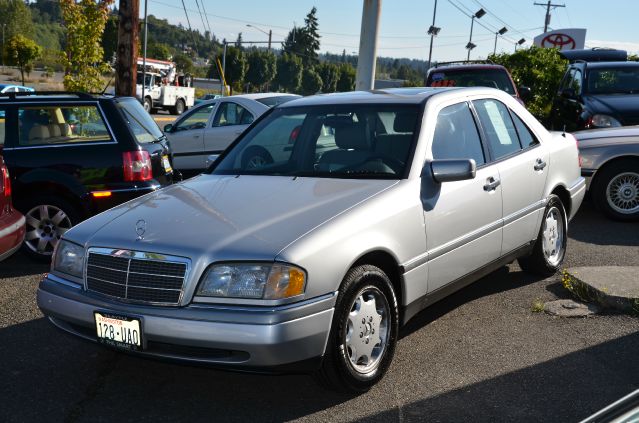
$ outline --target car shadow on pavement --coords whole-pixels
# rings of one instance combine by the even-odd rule
[[[639,348],[639,334],[634,333],[546,361],[438,395],[413,402],[396,409],[388,410],[361,420],[366,422],[415,421],[450,422],[574,422],[579,421],[639,387],[639,382],[633,375],[639,374],[639,362],[636,358],[636,353]]]
[[[20,251],[19,251],[2,262],[0,262],[0,279],[4,278],[17,277],[39,274],[43,274],[49,271],[50,265],[49,263],[39,262],[29,257]]]
[[[225,372],[203,367],[195,367],[139,358],[103,348],[95,344],[78,339],[54,328],[44,317],[0,329],[0,355],[2,362],[0,369],[0,412],[3,422],[57,421],[86,422],[107,421],[193,422],[206,421],[283,421],[309,415],[350,400],[353,396],[327,391],[319,387],[309,375],[272,376]]]
[[[581,242],[599,245],[639,246],[639,222],[624,222],[614,221],[607,218],[596,210],[590,202],[582,206],[573,220],[569,223],[569,237]]]
[[[519,271],[513,271],[508,266],[504,266],[453,294],[445,298],[445,301],[440,301],[430,306],[416,315],[404,326],[400,330],[400,339],[404,338],[462,305],[477,299],[487,296],[526,286],[539,281],[544,278]]]

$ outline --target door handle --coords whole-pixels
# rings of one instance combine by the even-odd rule
[[[539,171],[543,170],[546,167],[547,163],[540,158],[538,158],[535,163],[534,168],[535,171]]]
[[[500,184],[501,183],[499,179],[495,179],[494,177],[488,177],[486,181],[487,183],[483,186],[484,190],[488,192],[490,191],[494,191]]]
[[[197,135],[194,135],[193,138],[195,139],[197,139],[201,136]]]

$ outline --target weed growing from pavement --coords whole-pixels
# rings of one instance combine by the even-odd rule
[[[562,283],[564,287],[570,292],[578,299],[584,302],[597,302],[597,294],[593,292],[589,287],[571,275],[565,270],[562,270]]]
[[[540,298],[536,298],[532,303],[531,307],[531,311],[535,313],[538,313],[544,311],[544,303]]]

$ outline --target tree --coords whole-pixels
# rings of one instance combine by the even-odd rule
[[[292,93],[297,92],[300,86],[301,82],[303,66],[300,58],[294,55],[284,53],[277,59],[277,73],[275,78],[275,82],[280,88]]]
[[[339,77],[336,88],[338,92],[352,91],[355,89],[356,71],[354,67],[350,63],[346,63],[339,66]]]
[[[231,93],[235,90],[241,91],[245,76],[247,67],[246,58],[242,50],[236,47],[229,46],[227,49],[226,60],[225,76],[227,84],[231,87]]]
[[[103,88],[104,82],[101,75],[111,70],[108,64],[104,62],[104,52],[101,42],[102,37],[109,14],[108,6],[112,4],[113,0],[60,0],[64,25],[67,30],[67,43],[63,60],[65,68],[64,85],[68,91],[100,92]]]
[[[181,53],[174,56],[173,60],[176,65],[177,71],[186,74],[193,74],[195,69],[194,65],[191,59],[186,55]],[[149,57],[156,58],[156,57],[148,55]]]
[[[239,32],[236,41],[235,45],[236,47],[241,49],[242,47],[243,40],[242,36],[242,32]]]
[[[103,34],[102,40],[103,54],[103,60],[106,62],[111,62],[115,60],[115,55],[117,47],[118,35],[118,16],[113,14],[108,17]]]
[[[337,85],[339,78],[340,73],[338,66],[332,63],[325,62],[317,66],[316,69],[323,83],[322,86],[321,91],[325,93],[331,93],[337,91]]]
[[[9,39],[5,48],[8,64],[20,67],[22,85],[25,85],[24,72],[30,73],[33,61],[37,59],[41,54],[42,49],[32,40],[18,34]]]
[[[271,82],[275,76],[276,72],[276,59],[274,53],[253,49],[247,56],[247,68],[245,80],[254,87],[259,89],[261,87]]]
[[[163,43],[148,43],[147,48],[147,57],[159,60],[164,60],[166,61],[171,60],[172,56],[171,50],[169,46]]]
[[[322,79],[313,67],[304,68],[302,75],[301,90],[303,95],[312,95],[318,93],[322,88]]]
[[[520,49],[513,54],[504,53],[496,55],[490,55],[489,59],[504,66],[510,71],[517,86],[525,86],[533,88],[531,97],[526,103],[526,108],[542,122],[546,121],[550,112],[553,99],[566,69],[568,62],[560,56],[558,50],[532,46],[527,49]]]
[[[304,66],[314,65],[319,63],[318,57],[318,53],[320,46],[320,36],[318,32],[318,21],[316,15],[317,10],[314,6],[305,19],[305,26],[301,28],[296,27],[291,30],[287,36],[283,45],[283,50],[289,53],[298,55],[302,60]]]
[[[4,29],[5,40],[7,40],[14,36],[19,34],[29,38],[33,35],[33,26],[31,12],[25,1],[21,0],[0,0],[0,24]]]

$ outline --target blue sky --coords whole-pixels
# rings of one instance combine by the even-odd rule
[[[208,24],[217,38],[234,40],[241,31],[245,40],[266,41],[267,35],[246,25],[250,23],[266,31],[273,30],[273,42],[283,40],[294,24],[303,25],[305,16],[313,6],[317,6],[322,52],[341,53],[344,49],[351,55],[358,51],[363,0],[238,0],[228,1],[198,0],[184,0],[192,28],[201,30]],[[464,59],[467,53],[464,47],[468,41],[472,14],[483,7],[488,13],[475,23],[473,31],[473,43],[478,46],[471,52],[471,58],[484,58],[493,51],[495,31],[505,26],[510,30],[498,39],[497,51],[514,51],[514,42],[522,38],[528,40],[524,46],[530,46],[533,38],[543,31],[545,7],[534,6],[534,0],[438,0],[436,26],[443,28],[434,43],[433,60],[443,61]],[[584,0],[553,0],[553,3],[566,4],[566,8],[557,8],[551,11],[551,28],[586,28],[586,47],[605,46],[625,49],[639,54],[639,32],[636,21],[639,11],[638,0],[610,0],[606,1]],[[378,47],[378,56],[403,57],[427,59],[429,39],[425,32],[432,23],[434,0],[383,0]],[[181,23],[187,28],[188,24],[181,2],[173,0],[148,0],[149,13],[175,24]],[[206,16],[198,15],[198,7],[205,12]],[[141,2],[141,14],[145,5]]]

